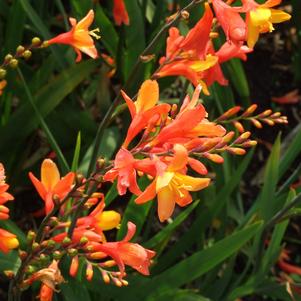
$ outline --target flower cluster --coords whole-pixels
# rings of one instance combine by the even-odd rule
[[[9,193],[6,191],[9,189],[9,185],[5,182],[6,177],[5,174],[5,170],[1,162],[0,165],[0,220],[7,220],[9,217],[9,209],[4,205],[5,203],[14,199],[14,197]],[[19,244],[18,240],[15,235],[5,230],[0,228],[0,250],[5,253],[9,252],[12,249],[16,249],[19,245]]]
[[[154,76],[156,77],[175,76],[184,76],[195,85],[202,84],[205,93],[209,93],[207,89],[212,83],[217,82],[222,85],[227,85],[227,82],[219,65],[233,58],[247,59],[247,54],[252,52],[260,34],[274,30],[273,23],[278,23],[286,21],[290,19],[290,15],[280,10],[271,8],[281,3],[281,0],[269,0],[265,3],[260,5],[253,0],[243,0],[242,7],[232,6],[221,0],[213,0],[211,1],[215,16],[209,3],[205,3],[205,11],[203,16],[184,38],[180,33],[177,27],[170,28],[167,41],[166,56],[160,59],[160,66]],[[219,26],[222,30],[227,40],[217,51],[212,40],[219,35],[218,30]],[[241,15],[245,14],[245,20]]]
[[[104,181],[113,181],[117,179],[117,187],[120,195],[126,194],[127,189],[138,196],[135,203],[141,204],[151,200],[157,196],[158,202],[158,215],[161,222],[165,221],[172,215],[175,205],[184,206],[192,202],[191,192],[206,188],[210,182],[210,178],[204,177],[195,177],[188,175],[190,169],[202,176],[207,175],[207,169],[203,163],[195,158],[210,160],[217,163],[222,163],[223,159],[219,154],[224,151],[240,155],[245,153],[244,148],[254,146],[257,142],[249,140],[250,133],[246,132],[231,143],[230,142],[234,136],[234,132],[227,133],[224,127],[207,119],[208,115],[204,107],[199,101],[199,95],[201,91],[201,85],[197,86],[191,100],[188,95],[179,109],[176,105],[158,104],[159,98],[159,89],[157,81],[147,80],[141,85],[136,102],[132,101],[123,91],[122,94],[129,108],[132,118],[123,146],[118,152],[114,161],[114,166],[104,176]],[[138,186],[136,178],[137,174],[144,174],[153,179],[150,185],[142,192]],[[129,150],[129,145],[139,136],[138,144]]]

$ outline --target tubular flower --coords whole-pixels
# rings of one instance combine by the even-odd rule
[[[5,230],[0,228],[0,249],[3,253],[7,253],[11,250],[19,247],[19,242],[16,236],[16,235],[13,234]]]
[[[156,178],[136,200],[136,203],[141,204],[153,199],[157,194],[158,204],[158,215],[161,222],[167,220],[173,213],[176,203],[181,206],[185,206],[192,202],[192,198],[188,191],[198,191],[207,187],[210,182],[210,178],[196,178],[186,175],[184,171],[189,159],[188,157],[188,153],[185,147],[177,143],[174,147],[174,156],[168,165],[165,171],[158,174]]]
[[[77,23],[76,19],[72,18],[68,18],[72,27],[70,31],[59,35],[47,41],[46,40],[46,45],[57,44],[64,44],[71,45],[75,51],[77,55],[76,62],[81,61],[82,57],[81,51],[94,59],[98,58],[98,54],[93,41],[92,36],[98,39],[101,37],[94,32],[100,31],[97,29],[90,31],[88,30],[94,19],[94,11],[90,10],[86,16],[82,20]]]
[[[40,301],[52,301],[54,290],[50,287],[43,283],[41,286],[40,291],[40,293],[38,297],[39,297]]]
[[[3,90],[6,86],[7,85],[7,81],[5,80],[1,80],[0,83],[0,97],[2,95],[3,91]]]
[[[4,167],[2,163],[0,163],[0,220],[5,220],[9,218],[9,210],[6,206],[2,205],[4,204],[8,201],[15,199],[14,198],[11,194],[7,192],[9,186],[5,181],[6,177],[5,175],[5,171]]]
[[[210,7],[207,2],[205,5],[205,12],[203,16],[199,21],[189,32],[186,37],[181,36],[178,29],[174,27],[170,28],[167,40],[166,57],[162,57],[160,60],[161,67],[155,75],[158,77],[172,76],[176,76],[180,75],[185,77],[192,82],[194,86],[202,83],[205,93],[209,94],[206,88],[206,83],[205,71],[213,67],[217,63],[218,59],[217,57],[208,53],[208,44],[210,40],[210,35],[213,19],[213,15]]]
[[[113,15],[116,25],[120,26],[122,23],[126,25],[129,25],[129,18],[124,1],[125,0],[114,0],[113,5]]]
[[[53,198],[55,197],[61,200],[68,194],[72,187],[73,181],[75,176],[73,172],[69,172],[64,178],[60,178],[60,174],[58,169],[55,163],[50,159],[45,159],[41,166],[41,180],[42,181],[38,180],[30,171],[29,176],[36,189],[41,197],[45,203],[45,213],[48,214],[52,210],[54,206],[54,202]]]
[[[124,91],[121,91],[122,95],[128,106],[132,119],[131,123],[128,130],[127,135],[123,144],[123,147],[126,148],[132,140],[140,131],[146,127],[151,120],[157,117],[157,122],[161,115],[167,114],[171,107],[167,104],[156,105],[159,99],[159,87],[157,81],[147,80],[142,84],[138,94],[137,101],[133,102],[126,94]]]
[[[212,0],[212,2],[216,17],[224,32],[227,38],[227,40],[236,43],[242,42],[246,40],[247,30],[245,22],[235,7],[230,6],[221,0]]]
[[[264,3],[260,5],[253,0],[242,0],[243,4],[242,11],[247,13],[246,18],[247,26],[248,30],[247,35],[247,43],[250,48],[253,48],[257,41],[260,33],[270,32],[274,30],[273,23],[280,23],[288,20],[292,17],[288,14],[281,10],[272,9],[271,7],[273,7],[281,3],[281,0],[269,0]]]
[[[136,226],[132,222],[128,222],[128,231],[125,237],[121,241],[115,242],[109,242],[97,245],[93,247],[94,256],[91,252],[91,258],[97,257],[98,253],[103,253],[111,257],[115,261],[118,266],[121,273],[121,279],[125,274],[125,265],[131,266],[133,268],[143,275],[149,275],[149,267],[151,263],[151,259],[155,256],[156,252],[144,248],[138,244],[129,242],[133,237],[136,231]]]

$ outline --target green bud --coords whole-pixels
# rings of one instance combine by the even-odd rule
[[[65,237],[62,242],[62,244],[63,246],[70,245],[72,241],[71,240],[69,237]]]
[[[68,254],[72,257],[76,256],[78,253],[77,249],[73,248],[69,248],[71,249],[68,249]]]
[[[13,58],[13,59],[10,60],[9,65],[10,67],[14,69],[18,67],[18,60]]]
[[[27,237],[27,241],[30,243],[35,240],[36,236],[36,233],[35,232],[30,230],[31,231],[28,231]]]
[[[47,243],[47,247],[51,248],[55,247],[56,243],[54,240],[48,240]]]
[[[26,59],[26,60],[30,58],[32,54],[33,53],[29,50],[25,50],[23,54],[24,59]]]
[[[64,254],[59,251],[55,251],[53,254],[53,258],[57,260],[61,259],[63,255]]]
[[[5,78],[7,71],[5,69],[1,68],[0,69],[0,80]]]
[[[38,243],[34,242],[32,245],[32,249],[35,253],[36,252],[40,250],[40,245]]]
[[[89,242],[88,238],[84,236],[82,238],[81,236],[80,243],[82,245],[84,245]]]
[[[30,265],[28,265],[26,269],[26,272],[29,274],[31,274],[35,272],[36,270],[36,268],[34,266]]]

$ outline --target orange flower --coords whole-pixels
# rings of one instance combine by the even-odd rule
[[[40,291],[40,293],[38,297],[39,297],[40,301],[52,301],[54,290],[50,287],[43,283],[41,286]]]
[[[41,181],[39,181],[30,171],[29,176],[40,196],[45,202],[45,213],[47,214],[52,211],[54,206],[54,202],[53,198],[55,197],[61,200],[68,194],[72,187],[72,182],[73,184],[75,174],[73,172],[69,172],[64,178],[60,178],[60,174],[58,169],[55,163],[50,159],[45,159],[42,164],[41,169]]]
[[[0,228],[0,249],[3,253],[7,253],[11,250],[16,248],[19,246],[19,242],[16,236],[16,235],[13,234],[5,230]]]
[[[2,163],[0,163],[0,220],[5,220],[9,218],[9,209],[6,207],[2,205],[6,203],[6,202],[14,199],[14,197],[9,193],[7,191],[9,187],[9,185],[5,183],[6,176],[5,175],[5,171],[4,167]]]
[[[133,102],[127,94],[123,91],[121,91],[122,95],[128,106],[132,119],[132,121],[129,127],[126,138],[123,144],[123,147],[126,148],[132,140],[142,130],[148,125],[150,121],[157,117],[160,118],[162,115],[167,114],[171,107],[167,104],[156,105],[159,99],[159,87],[157,81],[147,80],[142,84],[138,94],[137,101]]]
[[[168,165],[165,171],[159,172],[156,178],[136,200],[136,204],[141,204],[151,200],[157,195],[158,201],[158,215],[161,222],[167,220],[173,213],[176,203],[181,206],[185,206],[192,202],[192,198],[188,191],[197,191],[206,188],[210,182],[210,178],[196,178],[188,176],[184,172],[189,159],[188,157],[188,153],[185,147],[177,143],[174,147],[174,156]]]
[[[177,28],[173,27],[169,30],[169,36],[167,40],[166,57],[161,57],[160,62],[161,66],[159,70],[155,75],[158,77],[173,76],[178,76],[180,75],[185,77],[192,82],[194,86],[202,84],[204,89],[204,93],[210,94],[206,89],[206,85],[205,71],[211,68],[217,63],[218,59],[217,57],[207,53],[208,48],[208,44],[210,40],[210,33],[213,19],[213,15],[210,7],[207,2],[205,5],[205,12],[203,16],[195,26],[189,32],[186,37],[181,36]]]
[[[124,1],[125,0],[114,0],[113,7],[113,15],[116,25],[120,26],[122,23],[126,25],[129,25],[129,18]]]
[[[125,265],[131,266],[133,268],[143,275],[149,275],[149,267],[151,263],[151,259],[155,256],[155,252],[144,248],[138,244],[129,242],[133,237],[136,231],[136,227],[134,223],[128,222],[128,231],[126,235],[123,240],[116,242],[111,242],[100,244],[94,246],[93,251],[97,257],[98,253],[103,253],[114,259],[114,260],[118,266],[121,273],[121,279],[125,274]],[[91,256],[93,259],[93,252]]]
[[[227,38],[227,40],[236,43],[242,42],[246,40],[247,30],[245,22],[241,16],[240,16],[239,12],[236,7],[232,7],[228,5],[222,0],[212,0],[212,2],[216,17],[224,32]]]
[[[94,11],[90,10],[86,16],[78,23],[75,18],[69,18],[70,23],[72,26],[72,28],[69,32],[63,33],[47,41],[46,40],[46,45],[57,44],[64,44],[71,45],[75,51],[77,55],[76,62],[80,62],[82,58],[81,51],[94,59],[98,57],[97,51],[95,47],[93,39],[90,37],[92,36],[98,39],[101,37],[94,32],[99,31],[99,28],[92,31],[88,31],[89,26],[91,25],[94,19]]]

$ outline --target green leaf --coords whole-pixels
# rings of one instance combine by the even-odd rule
[[[162,295],[154,297],[147,298],[147,301],[193,301],[210,301],[210,299],[204,297],[192,291],[186,290],[178,290],[176,291],[172,290],[171,292],[162,294]]]
[[[261,229],[262,222],[258,222],[250,226],[249,226],[244,229],[233,234],[214,244],[213,246],[201,251],[196,252],[191,256],[181,261],[180,262],[154,278],[148,283],[141,287],[139,291],[144,295],[150,294],[155,295],[160,294],[160,291],[167,290],[180,287],[198,278],[206,273],[229,257],[234,254]]]
[[[80,151],[81,147],[81,134],[79,131],[78,134],[75,148],[73,158],[71,169],[71,171],[77,171],[79,162]]]
[[[95,61],[90,60],[83,63],[75,65],[63,72],[47,85],[41,88],[39,92],[35,95],[34,100],[36,105],[39,109],[42,116],[45,117],[71,92],[75,89],[77,85],[87,78],[90,73],[97,67],[98,63]],[[33,110],[30,103],[24,103],[10,118],[6,125],[0,128],[1,143],[0,146],[0,153],[9,154],[10,152],[6,145],[22,145],[27,136],[38,126],[38,120],[33,114]]]
[[[6,254],[0,252],[0,271],[2,272],[6,270],[10,270],[14,272],[15,273],[17,272],[21,264],[21,261],[18,255],[18,252],[14,250]]]

